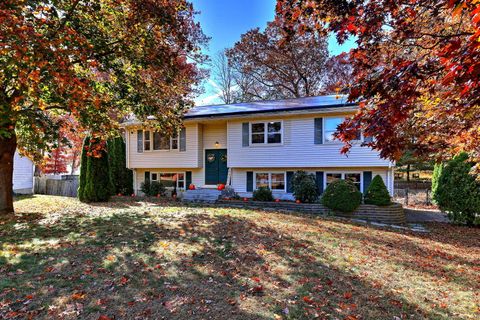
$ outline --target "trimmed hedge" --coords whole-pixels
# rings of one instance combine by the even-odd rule
[[[132,170],[127,169],[126,160],[126,147],[124,142],[121,137],[117,137],[109,140],[107,144],[110,173],[110,178],[112,186],[112,194],[117,195],[115,194],[130,195],[133,193],[133,174]]]
[[[362,194],[358,189],[351,181],[343,180],[338,180],[329,184],[324,193],[321,200],[323,205],[332,210],[337,211],[343,212],[347,213],[352,212],[359,207],[362,201]]]
[[[82,148],[81,161],[78,192],[77,190],[77,195],[80,201],[84,202],[84,193],[86,182],[86,178],[87,166],[88,158],[87,154],[90,143],[90,138],[88,135],[84,140]]]
[[[364,201],[365,204],[370,204],[380,206],[386,206],[391,204],[391,198],[387,188],[384,183],[382,178],[378,175],[376,175],[371,182],[365,194]]]

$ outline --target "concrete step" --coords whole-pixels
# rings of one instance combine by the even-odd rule
[[[221,194],[221,191],[214,189],[197,189],[195,190],[188,190],[184,193],[183,198],[182,200],[186,202],[210,202],[208,203],[216,202],[219,198]]]

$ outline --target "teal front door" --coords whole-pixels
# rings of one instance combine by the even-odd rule
[[[211,149],[209,150],[205,150],[205,184],[208,185],[226,184],[227,180],[228,171],[227,164],[227,149]]]

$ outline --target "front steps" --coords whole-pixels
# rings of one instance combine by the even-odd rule
[[[221,191],[214,189],[213,189],[203,188],[205,189],[188,190],[184,192],[182,200],[185,202],[212,203],[215,203],[219,198],[221,194]]]

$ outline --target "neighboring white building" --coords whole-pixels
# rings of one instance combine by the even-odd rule
[[[127,166],[134,171],[134,188],[138,194],[142,182],[147,178],[159,181],[170,187],[175,183],[179,190],[187,188],[192,183],[198,188],[214,188],[221,183],[230,185],[242,196],[251,196],[256,187],[269,186],[277,198],[292,199],[290,180],[296,170],[304,170],[315,174],[318,189],[321,193],[330,182],[336,179],[351,179],[356,183],[361,191],[365,191],[374,175],[380,175],[393,195],[393,163],[380,157],[378,153],[367,147],[360,146],[364,139],[361,133],[348,155],[341,154],[342,142],[332,140],[332,135],[345,116],[353,114],[359,106],[346,102],[345,97],[330,96],[307,98],[195,107],[184,116],[184,129],[173,137],[166,137],[145,127],[135,119],[124,123],[126,138]]]
[[[17,194],[33,194],[34,165],[32,161],[27,157],[22,157],[16,150],[14,157],[13,183],[13,192]]]

